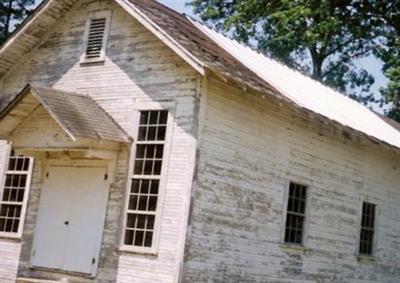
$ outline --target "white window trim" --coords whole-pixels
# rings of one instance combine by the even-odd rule
[[[163,210],[164,196],[165,198],[168,170],[170,157],[171,143],[172,138],[175,113],[175,103],[170,101],[165,102],[138,102],[134,107],[134,125],[133,136],[135,137],[134,141],[131,145],[130,154],[130,159],[128,168],[127,185],[125,195],[125,201],[122,220],[119,250],[122,252],[128,252],[142,254],[149,254],[154,255],[158,253],[159,247],[159,242]],[[133,174],[132,173],[134,168],[136,145],[136,138],[138,134],[138,130],[140,111],[146,111],[148,110],[168,110],[168,115],[166,135],[164,145],[164,153],[161,171],[159,189],[159,196],[157,202],[154,227],[152,247],[143,247],[127,245],[124,244],[125,232],[130,191]]]
[[[375,258],[376,256],[377,247],[378,243],[378,238],[379,222],[380,208],[379,201],[376,199],[368,196],[362,195],[361,195],[360,199],[358,215],[357,234],[357,238],[355,251],[355,255],[360,258]],[[375,205],[375,214],[374,229],[372,253],[371,255],[363,254],[360,253],[360,248],[359,250],[361,238],[360,240],[361,234],[362,216],[363,206],[364,202],[370,203]]]
[[[24,156],[29,159],[29,167],[27,172],[27,176],[26,187],[24,193],[21,211],[21,215],[17,233],[9,232],[0,232],[0,238],[10,238],[19,239],[22,237],[23,229],[25,221],[27,206],[31,186],[31,182],[33,174],[33,170],[34,160],[32,157]],[[2,178],[2,181],[0,189],[0,206],[1,206],[5,183],[6,181],[6,175],[11,171],[8,171],[8,165],[11,154],[11,149],[7,153],[6,160],[4,170]],[[16,172],[20,173],[19,171]]]
[[[84,34],[83,41],[82,54],[80,58],[80,63],[82,64],[93,63],[104,62],[106,57],[107,46],[110,28],[111,24],[111,20],[112,12],[110,11],[103,11],[101,12],[94,12],[90,14],[86,21]],[[97,58],[94,58],[90,59],[86,58],[86,52],[88,41],[90,26],[91,21],[94,19],[98,19],[100,18],[105,18],[106,20],[103,40],[102,45],[101,56]]]
[[[303,180],[303,178],[293,178],[286,182],[285,183],[283,202],[283,207],[282,211],[283,211],[281,227],[280,238],[281,246],[286,247],[290,247],[304,249],[308,246],[309,222],[310,213],[311,205],[310,206],[311,194],[312,182]],[[302,240],[301,244],[285,242],[286,224],[288,211],[287,207],[288,207],[289,196],[290,186],[291,182],[306,187],[306,201],[304,219]]]

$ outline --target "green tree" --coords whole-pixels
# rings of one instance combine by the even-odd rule
[[[15,25],[19,23],[28,16],[31,11],[31,7],[35,2],[35,0],[0,0],[0,44],[4,42],[10,34]]]
[[[356,13],[360,1],[346,0],[236,0],[192,0],[189,4],[193,6],[195,12],[205,21],[230,34],[238,40],[253,46],[295,68],[349,95],[366,101],[371,100],[370,87],[374,82],[374,77],[364,69],[355,66],[355,60],[370,55],[379,40],[378,33],[372,27],[376,25],[377,17],[368,18]]]
[[[398,0],[389,1],[375,0],[363,0],[360,6],[360,17],[373,19],[376,24],[374,28],[380,35],[382,39],[380,45],[376,48],[374,52],[384,63],[383,72],[389,80],[388,85],[384,88],[381,91],[383,97],[382,102],[389,105],[388,116],[400,122],[400,1]]]

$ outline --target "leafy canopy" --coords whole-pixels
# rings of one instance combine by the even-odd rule
[[[364,100],[370,100],[373,96],[368,92],[375,79],[365,69],[359,68],[354,64],[355,60],[370,55],[379,40],[379,33],[371,27],[376,25],[377,17],[367,18],[356,12],[360,1],[344,0],[336,0],[332,1],[322,0],[192,0],[191,4],[196,14],[217,28],[229,33],[238,40],[253,46],[267,53],[289,65],[351,96]]]
[[[378,45],[374,52],[384,63],[383,71],[389,80],[388,85],[384,88],[381,91],[383,98],[382,102],[388,104],[389,108],[388,112],[388,116],[400,122],[400,1],[398,0],[385,1],[379,0],[363,0],[359,12],[361,17],[373,19],[376,24],[375,28],[380,34],[383,39],[380,45]]]
[[[30,7],[35,3],[35,0],[0,0],[0,44],[6,40],[14,26],[23,20],[31,11]]]

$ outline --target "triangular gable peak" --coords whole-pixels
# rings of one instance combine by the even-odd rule
[[[89,96],[55,90],[51,88],[37,87],[27,85],[24,90],[13,99],[0,114],[0,138],[7,139],[11,139],[16,130],[26,122],[39,107],[43,108],[73,142],[83,139],[92,140],[97,142],[102,141],[122,143],[128,143],[132,140],[117,123]]]
[[[324,86],[318,82],[290,69],[283,65],[234,41],[183,15],[176,12],[153,0],[113,0],[118,4],[202,75],[206,75],[207,70],[213,73],[236,82],[259,92],[277,98],[293,109],[304,113],[314,120],[319,120],[343,131],[350,131],[356,135],[396,150],[400,150],[400,132],[378,117],[371,111],[330,88]],[[72,6],[73,0],[45,0],[30,19],[12,36],[0,50],[0,75],[5,72],[24,51],[15,51],[14,57],[8,56],[13,45],[26,40],[32,47],[40,41],[39,37],[29,41],[29,33],[38,29],[44,24],[45,14],[51,12],[51,7]],[[61,15],[53,16],[54,20]]]

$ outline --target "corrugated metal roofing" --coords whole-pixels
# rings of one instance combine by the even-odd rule
[[[49,113],[70,136],[72,139],[81,138],[119,142],[130,143],[130,137],[125,132],[90,96],[67,92],[50,88],[27,85],[24,90],[11,101],[0,114],[0,124],[7,123],[7,118],[9,115],[11,120],[18,118],[22,121],[27,117],[40,105],[44,107]],[[28,107],[17,108],[21,101],[24,105],[24,100],[28,95],[32,95],[36,99],[30,99]],[[15,109],[15,115],[13,112]]]
[[[270,58],[219,33],[196,21],[191,22],[200,30],[221,47],[273,87],[300,107],[310,110],[336,122],[359,131],[383,141],[389,144],[400,148],[400,132],[384,121],[373,112],[363,105],[320,83]]]
[[[382,141],[392,146],[400,148],[400,132],[387,123],[366,107],[330,88],[282,64],[235,41],[184,15],[180,14],[153,0],[142,1],[138,0],[126,0],[139,10],[155,25],[170,36],[181,46],[203,63],[206,68],[258,90],[268,94],[277,96],[301,109],[318,114],[322,118],[338,123],[343,126],[350,128],[375,140]]]
[[[176,46],[198,62],[201,67],[222,75],[239,83],[248,86],[265,94],[272,95],[288,102],[299,109],[309,113],[315,113],[315,118],[331,121],[333,126],[345,126],[353,130],[357,134],[361,134],[375,141],[379,141],[400,149],[400,133],[382,119],[375,115],[372,111],[337,92],[287,67],[232,40],[189,18],[170,9],[154,0],[114,0],[137,19],[143,20],[149,23],[154,28],[151,32],[167,34],[170,46]],[[45,0],[44,4],[40,6],[34,13],[35,17],[25,22],[22,26],[1,49],[0,56],[0,68],[8,69],[9,67],[4,60],[10,61],[10,57],[20,57],[16,55],[5,55],[8,51],[12,50],[17,41],[27,36],[27,30],[42,30],[43,26],[40,22],[43,13],[52,13],[52,5],[65,5],[69,3],[62,11],[66,12],[70,4],[74,2],[70,0]],[[32,45],[37,44],[36,40]]]

